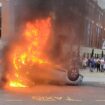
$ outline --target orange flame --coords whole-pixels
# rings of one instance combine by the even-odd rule
[[[21,40],[11,45],[11,48],[9,52],[9,60],[10,66],[8,74],[7,72],[8,85],[6,86],[13,87],[28,87],[28,83],[30,82],[28,78],[29,74],[29,72],[32,72],[31,68],[35,66],[34,65],[48,64],[49,63],[48,58],[45,53],[45,49],[47,45],[47,43],[51,33],[51,18],[49,17],[46,19],[39,19],[31,22],[27,22],[23,31],[22,35]]]

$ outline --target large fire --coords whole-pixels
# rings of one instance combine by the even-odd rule
[[[11,45],[8,55],[9,65],[9,70],[7,72],[6,77],[8,81],[7,82],[7,86],[12,87],[28,87],[28,84],[31,82],[29,78],[30,74],[34,73],[33,70],[38,69],[39,69],[42,64],[42,67],[47,65],[47,66],[51,64],[48,59],[48,57],[46,53],[46,50],[49,38],[50,38],[52,26],[51,23],[51,19],[49,16],[48,18],[33,20],[35,21],[30,21],[26,23],[21,36],[19,40]]]

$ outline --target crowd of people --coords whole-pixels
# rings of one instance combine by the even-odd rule
[[[96,70],[98,72],[105,72],[105,58],[103,57],[99,58],[98,56],[97,58],[93,57],[89,58],[85,57],[82,59],[82,66],[84,69],[88,67],[91,72],[94,72]]]

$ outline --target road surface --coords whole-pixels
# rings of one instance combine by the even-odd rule
[[[16,89],[12,89],[8,90],[2,89],[0,91],[0,105],[105,105],[105,86],[104,84],[94,83],[85,83],[80,86],[74,86],[58,85],[60,86],[54,85],[41,85],[30,88]]]

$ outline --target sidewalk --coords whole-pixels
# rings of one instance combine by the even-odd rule
[[[90,72],[89,69],[84,69],[86,70],[80,70],[80,74],[82,74],[84,76],[83,81],[84,82],[96,82],[102,84],[100,83],[105,84],[105,72],[96,72],[96,69],[94,72]]]

